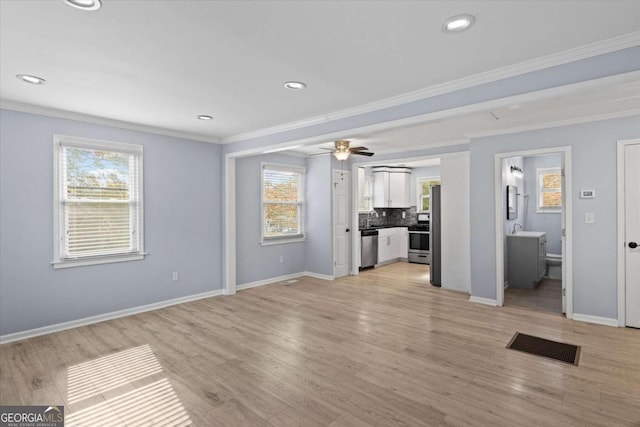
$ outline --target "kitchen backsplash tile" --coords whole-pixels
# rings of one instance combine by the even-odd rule
[[[359,229],[366,228],[367,216],[370,216],[370,226],[398,226],[400,227],[414,225],[417,223],[417,214],[416,207],[414,206],[410,208],[376,208],[375,211],[378,215],[366,213],[359,213]],[[406,212],[405,218],[402,218],[402,211]],[[387,213],[383,217],[383,211]]]

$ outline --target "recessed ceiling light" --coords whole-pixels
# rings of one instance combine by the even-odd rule
[[[212,120],[213,118],[212,116],[208,115],[199,115],[196,117],[200,120]]]
[[[98,10],[102,5],[101,0],[62,0],[67,4],[78,9],[90,11]]]
[[[296,81],[289,81],[285,83],[284,82],[284,87],[291,90],[300,90],[306,88],[307,86],[305,83]]]
[[[42,78],[36,76],[24,74],[19,74],[15,76],[22,81],[28,83],[36,85],[41,85],[46,83],[46,80]]]
[[[468,29],[473,25],[475,21],[475,16],[468,14],[461,14],[448,18],[442,26],[442,30],[447,33],[452,33],[461,32]]]

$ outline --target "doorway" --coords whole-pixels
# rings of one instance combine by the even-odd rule
[[[571,259],[571,198],[564,196],[571,194],[570,146],[547,149],[496,154],[495,162],[496,276],[496,301],[498,306],[508,305],[549,312],[564,313],[570,319],[573,313]]]
[[[618,296],[618,325],[640,328],[640,139],[636,140],[618,142]]]

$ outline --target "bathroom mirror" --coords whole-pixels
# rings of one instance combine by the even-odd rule
[[[518,218],[517,193],[518,189],[517,186],[511,185],[507,185],[506,190],[506,194],[507,220],[514,220]]]

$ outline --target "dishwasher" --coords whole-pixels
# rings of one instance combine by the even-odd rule
[[[361,231],[361,269],[374,266],[378,261],[378,230],[366,229]]]

